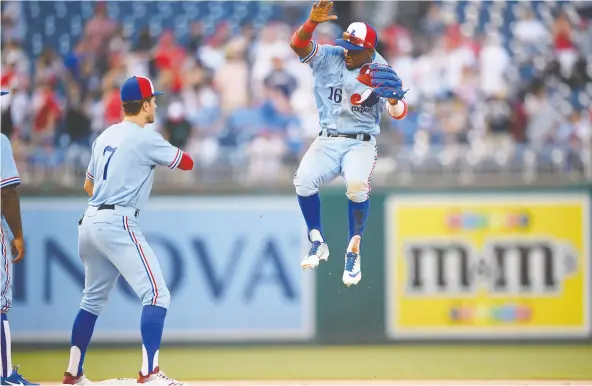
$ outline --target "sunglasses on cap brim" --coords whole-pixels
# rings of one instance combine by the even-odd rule
[[[370,48],[374,48],[374,45],[368,42],[366,42],[362,39],[358,37],[352,35],[344,31],[343,36],[343,40],[355,45],[358,46],[362,47],[366,49]]]

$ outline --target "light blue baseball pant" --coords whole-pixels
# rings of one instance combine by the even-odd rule
[[[142,234],[135,216],[135,208],[117,207],[113,210],[98,210],[92,207],[87,209],[79,227],[79,253],[85,268],[85,285],[81,308],[95,315],[99,315],[106,303],[110,293],[121,274],[127,282],[141,300],[143,305],[154,305],[168,309],[170,302],[170,293],[165,283],[159,263],[154,252]]]
[[[312,144],[303,157],[294,178],[296,193],[300,196],[307,197],[317,193],[321,184],[331,181],[340,175],[344,176],[346,187],[346,195],[352,201],[358,203],[366,201],[369,197],[371,177],[377,160],[376,140],[373,136],[370,141],[362,141],[355,139],[336,137],[323,137],[319,136]]]
[[[0,272],[1,279],[0,282],[0,311],[4,313],[8,312],[10,310],[12,303],[12,284],[13,276],[12,249],[10,243],[8,232],[0,224],[0,252],[1,256],[0,263],[1,263]]]

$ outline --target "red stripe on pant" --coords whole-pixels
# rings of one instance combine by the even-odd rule
[[[0,310],[5,311],[8,309],[8,300],[6,297],[10,283],[9,261],[8,260],[7,251],[4,238],[4,233],[0,225],[0,237],[1,251],[2,255],[5,260],[4,268],[6,276],[6,283],[4,287],[1,292],[1,297],[6,300],[6,306]]]
[[[128,218],[124,216],[124,224],[127,231],[136,247],[137,250],[142,260],[145,269],[147,273],[152,287],[152,291],[154,295],[151,304],[155,306],[158,298],[158,291],[155,279],[141,245],[138,241],[133,231],[129,230]]]

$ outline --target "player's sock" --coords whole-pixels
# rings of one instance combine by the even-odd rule
[[[80,376],[83,372],[83,364],[86,351],[91,340],[95,325],[98,316],[91,313],[85,310],[80,309],[75,319],[72,330],[70,359],[67,372],[75,376]]]
[[[1,316],[0,334],[1,358],[1,376],[5,378],[11,375],[12,370],[11,351],[11,338],[9,324],[6,313],[2,313]]]
[[[369,210],[369,198],[366,201],[358,203],[348,200],[349,227],[349,237],[348,242],[354,235],[358,235],[362,236],[366,222],[367,217]]]
[[[143,307],[141,319],[141,330],[143,349],[142,375],[147,375],[153,371],[158,365],[158,358],[160,345],[167,311],[165,308],[157,306],[148,305]]]
[[[313,241],[311,237],[311,232],[316,229],[321,235],[321,241],[323,240],[322,237],[321,212],[321,205],[319,196],[318,192],[314,194],[306,197],[298,195],[298,201],[308,229],[309,240]]]

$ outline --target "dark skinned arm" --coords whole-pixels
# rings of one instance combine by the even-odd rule
[[[318,24],[328,21],[336,20],[337,16],[333,15],[329,15],[329,13],[333,7],[333,2],[322,0],[314,4],[311,11],[307,22],[297,30],[292,39],[290,46],[299,57],[303,58],[309,55],[313,49],[313,45],[311,41],[314,30]],[[303,42],[309,42],[304,46],[300,45]]]
[[[20,261],[24,256],[24,245],[21,214],[20,207],[20,199],[16,184],[1,188],[1,211],[10,229],[14,236],[14,239],[12,243],[13,254],[14,258],[13,261],[16,262]]]
[[[292,49],[299,57],[304,58],[309,55],[313,48],[312,42],[309,42],[307,46],[303,48],[299,48],[295,46],[294,38],[289,45]],[[296,33],[299,39],[304,41],[311,40],[312,36],[312,32],[306,32],[301,26]]]

